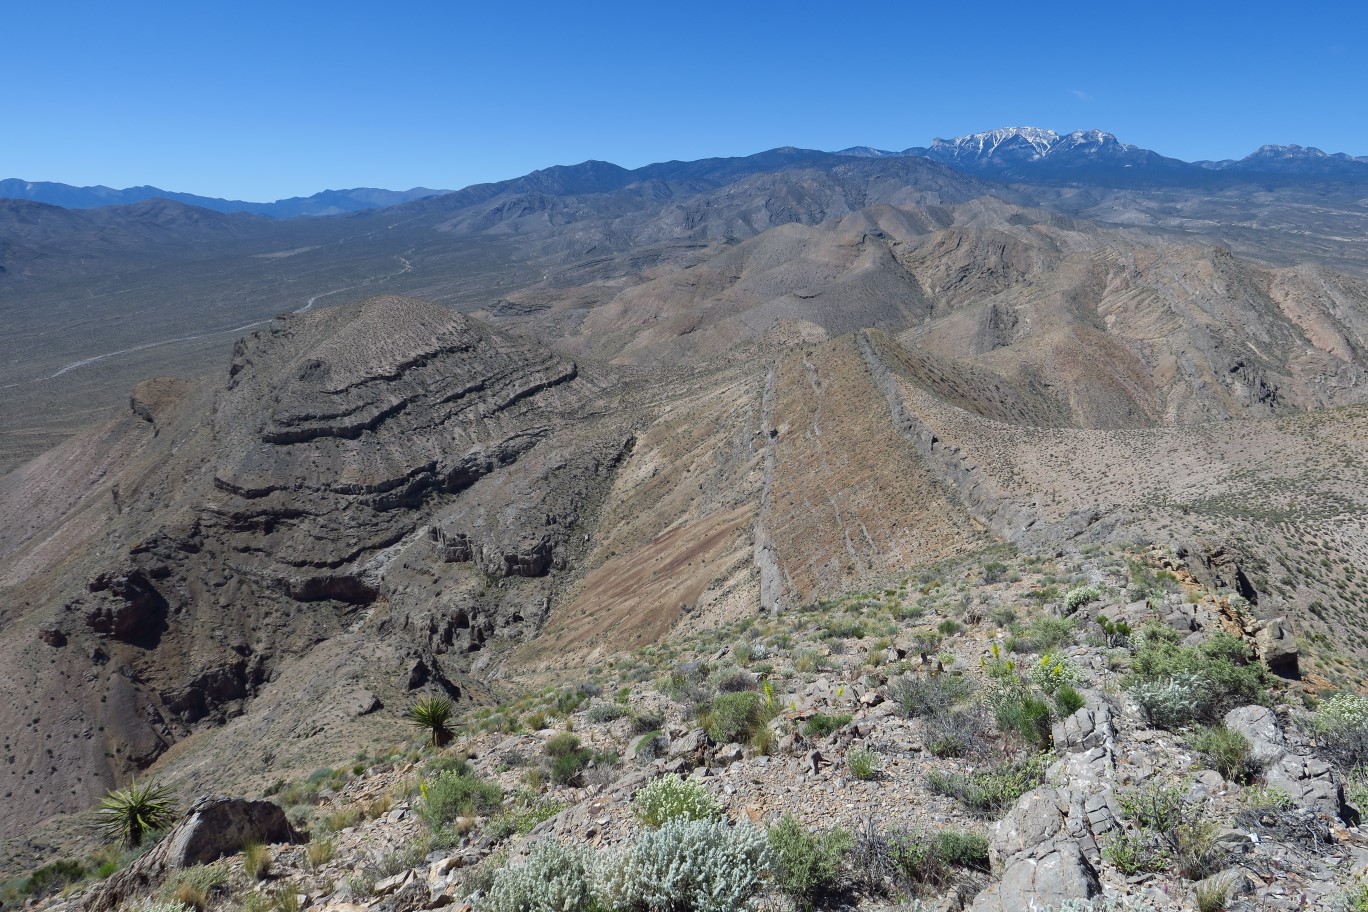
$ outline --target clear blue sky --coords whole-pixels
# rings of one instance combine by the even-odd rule
[[[864,144],[896,149],[997,126],[1028,124],[1062,130],[1098,127],[1165,154],[1187,159],[1240,157],[1267,141],[1368,155],[1368,15],[1357,4],[1115,3],[796,3],[354,2],[71,2],[10,0],[1,19],[0,176],[120,187],[147,183],[171,190],[258,201],[354,186],[455,188],[594,157],[632,167],[659,160],[745,154],[783,145],[828,149]]]

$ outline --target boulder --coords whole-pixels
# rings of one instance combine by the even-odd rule
[[[972,906],[972,912],[1020,912],[1024,910],[1054,907],[1068,900],[1087,900],[1101,893],[1101,888],[1095,871],[1075,843],[1056,844],[1039,858],[1021,854],[1008,862],[1000,882],[989,887],[979,894]]]
[[[1254,634],[1254,647],[1259,658],[1270,671],[1283,677],[1299,679],[1299,647],[1290,626],[1284,618],[1279,617],[1263,621]]]
[[[112,875],[89,892],[83,902],[84,912],[112,912],[136,897],[148,894],[177,869],[208,863],[226,855],[237,853],[247,841],[267,844],[293,841],[295,835],[281,807],[271,802],[212,796],[205,796],[196,801],[185,818],[179,822],[161,842],[128,867]]]
[[[1226,714],[1223,721],[1228,728],[1243,735],[1252,745],[1252,759],[1262,767],[1268,767],[1282,758],[1286,751],[1284,735],[1272,710],[1263,706],[1251,705],[1233,709]]]

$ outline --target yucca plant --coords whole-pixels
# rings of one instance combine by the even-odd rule
[[[174,820],[175,814],[171,795],[165,787],[149,783],[141,786],[134,780],[127,789],[109,791],[99,806],[100,820],[97,827],[106,835],[131,847],[139,847],[148,833],[168,827]]]
[[[408,711],[409,720],[430,734],[431,744],[435,747],[441,747],[450,742],[454,735],[451,725],[452,707],[450,700],[442,697],[427,697],[418,700]]]

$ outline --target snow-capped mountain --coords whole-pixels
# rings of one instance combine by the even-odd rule
[[[1213,162],[1204,161],[1195,163],[1212,170],[1253,173],[1278,173],[1305,176],[1342,177],[1368,179],[1368,156],[1351,156],[1344,153],[1327,153],[1318,148],[1298,145],[1279,145],[1267,144],[1242,159]]]
[[[934,139],[930,146],[908,148],[898,153],[860,145],[836,154],[861,157],[916,156],[928,158],[961,170],[1005,181],[1051,183],[1098,183],[1116,187],[1151,185],[1192,186],[1227,186],[1249,180],[1248,175],[1276,176],[1297,181],[1329,178],[1368,182],[1368,157],[1357,157],[1294,145],[1267,145],[1241,160],[1186,162],[1120,141],[1114,134],[1095,129],[1060,134],[1052,130],[1026,126],[995,129],[952,139]]]

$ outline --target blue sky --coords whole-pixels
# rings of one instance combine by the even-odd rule
[[[0,117],[0,176],[120,187],[147,183],[178,191],[258,201],[353,186],[454,188],[593,157],[633,167],[654,161],[745,154],[783,145],[830,149],[864,144],[896,149],[1001,125],[1107,129],[1127,141],[1184,159],[1241,157],[1264,142],[1297,143],[1368,156],[1368,14],[1353,4],[1052,3],[524,3],[175,2],[80,3],[11,0],[3,16],[0,82],[8,88]]]

